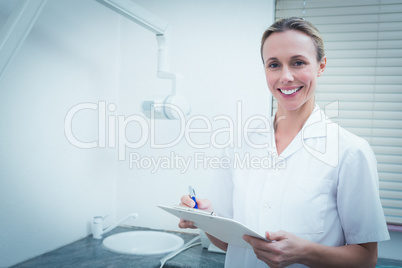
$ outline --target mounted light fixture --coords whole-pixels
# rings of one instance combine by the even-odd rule
[[[158,17],[135,3],[131,0],[95,0],[102,4],[152,32],[156,34],[158,46],[157,78],[168,79],[172,81],[172,87],[171,94],[155,99],[147,100],[141,103],[141,111],[149,118],[166,119],[179,119],[191,113],[191,109],[184,97],[177,95],[182,77],[180,74],[169,72],[167,60],[168,59],[165,33],[168,26],[168,24]]]

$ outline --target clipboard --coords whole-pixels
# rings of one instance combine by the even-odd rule
[[[245,248],[252,249],[251,245],[242,239],[243,235],[247,235],[255,237],[263,240],[269,242],[271,242],[264,237],[241,223],[229,218],[221,217],[217,215],[212,212],[208,212],[192,208],[180,206],[167,206],[159,205],[158,207],[180,218],[188,221],[192,221],[196,227],[226,243]]]

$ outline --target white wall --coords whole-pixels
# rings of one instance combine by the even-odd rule
[[[69,109],[80,102],[97,102],[101,100],[115,101],[117,97],[118,71],[119,18],[94,1],[55,1],[49,0],[32,31],[0,81],[0,186],[0,267],[8,266],[67,244],[86,236],[90,233],[89,220],[95,215],[115,214],[115,196],[116,161],[113,151],[97,149],[87,150],[76,148],[69,143],[64,134],[64,119]],[[97,120],[96,111],[86,111],[76,115],[73,122],[76,136],[85,141],[90,141],[97,138]]]
[[[155,134],[157,142],[163,144],[175,141],[180,135],[180,128],[188,123],[189,118],[198,115],[205,115],[211,122],[214,131],[228,126],[223,120],[213,122],[212,117],[220,115],[230,116],[235,124],[240,122],[236,117],[237,101],[241,101],[243,109],[243,124],[251,115],[258,114],[268,115],[270,111],[270,98],[266,85],[264,72],[259,52],[260,40],[263,32],[272,22],[273,1],[262,0],[246,1],[191,1],[173,0],[169,1],[149,0],[136,0],[137,3],[170,23],[168,35],[171,70],[184,75],[182,93],[191,105],[192,112],[187,121],[157,121]],[[162,149],[153,149],[149,142],[140,148],[127,150],[127,160],[118,162],[117,195],[117,215],[121,217],[132,212],[138,212],[141,216],[131,224],[163,229],[177,230],[178,219],[157,208],[158,204],[178,204],[182,195],[188,193],[187,188],[191,183],[200,197],[206,197],[206,191],[213,174],[214,169],[195,166],[195,154],[204,153],[206,157],[219,155],[219,150],[212,145],[206,149],[196,149],[184,138],[177,145]],[[122,25],[122,64],[120,68],[119,114],[139,114],[140,101],[150,95],[157,94],[170,94],[170,83],[156,78],[156,40],[155,35],[124,19]],[[172,152],[175,156],[186,158],[190,163],[189,169],[182,173],[179,167],[160,167],[153,174],[153,168],[143,168],[146,162],[139,169],[135,166],[130,168],[129,153],[139,153],[142,158],[149,157],[155,160],[169,158]],[[212,133],[190,135],[191,141],[198,143],[209,143]],[[126,135],[133,141],[138,141],[139,124],[133,125]],[[198,120],[191,127],[205,128],[205,124]]]
[[[64,134],[64,120],[70,108],[84,102],[97,103],[102,101],[117,105],[117,111],[106,113],[110,117],[141,115],[139,108],[140,101],[150,95],[170,93],[170,83],[156,78],[156,40],[153,34],[91,0],[49,0],[36,24],[0,82],[0,130],[0,212],[2,219],[0,226],[0,257],[0,267],[14,264],[64,245],[90,234],[90,221],[93,216],[110,214],[106,225],[130,212],[140,212],[140,219],[130,222],[135,225],[174,230],[178,220],[158,210],[154,205],[177,203],[180,196],[186,193],[188,184],[192,184],[200,196],[204,195],[213,170],[191,167],[182,175],[178,169],[160,169],[153,175],[150,169],[130,169],[128,161],[118,161],[117,149],[111,148],[79,149],[70,144]],[[171,69],[184,75],[183,92],[192,107],[192,115],[202,114],[210,118],[220,114],[232,116],[235,120],[237,100],[242,100],[244,122],[250,115],[257,113],[267,115],[269,111],[269,97],[259,56],[259,43],[262,32],[272,21],[272,0],[237,1],[135,0],[140,5],[169,22],[169,42]],[[85,110],[77,113],[73,121],[73,134],[84,142],[98,139],[98,111]],[[169,155],[171,151],[181,156],[193,157],[197,151],[212,155],[218,151],[214,148],[196,149],[183,140],[171,149],[151,149],[149,143],[136,150],[128,148],[127,153],[136,152],[153,157]],[[167,142],[175,139],[182,122],[162,121],[157,123],[157,142]],[[143,135],[139,126],[133,123],[127,126],[127,137],[133,142]],[[195,142],[209,141],[209,133],[192,137]],[[214,130],[226,125],[221,122],[214,122]]]

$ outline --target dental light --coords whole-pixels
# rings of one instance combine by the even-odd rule
[[[178,119],[189,114],[191,109],[184,97],[177,94],[180,83],[178,82],[183,78],[180,74],[168,72],[167,53],[167,48],[165,34],[168,24],[153,14],[138,5],[131,0],[95,0],[98,2],[133,21],[148,30],[156,34],[158,48],[157,77],[163,79],[170,79],[172,82],[172,88],[171,95],[161,97],[148,100],[142,102],[141,107],[142,112],[149,118],[166,119]]]

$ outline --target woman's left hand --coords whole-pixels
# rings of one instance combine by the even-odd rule
[[[252,246],[257,258],[266,263],[272,268],[277,267],[285,267],[290,265],[294,263],[300,263],[306,248],[310,242],[290,233],[283,231],[279,231],[277,232],[266,232],[266,238],[269,240],[275,242],[269,242],[253,237],[245,235],[243,238],[246,241]]]

